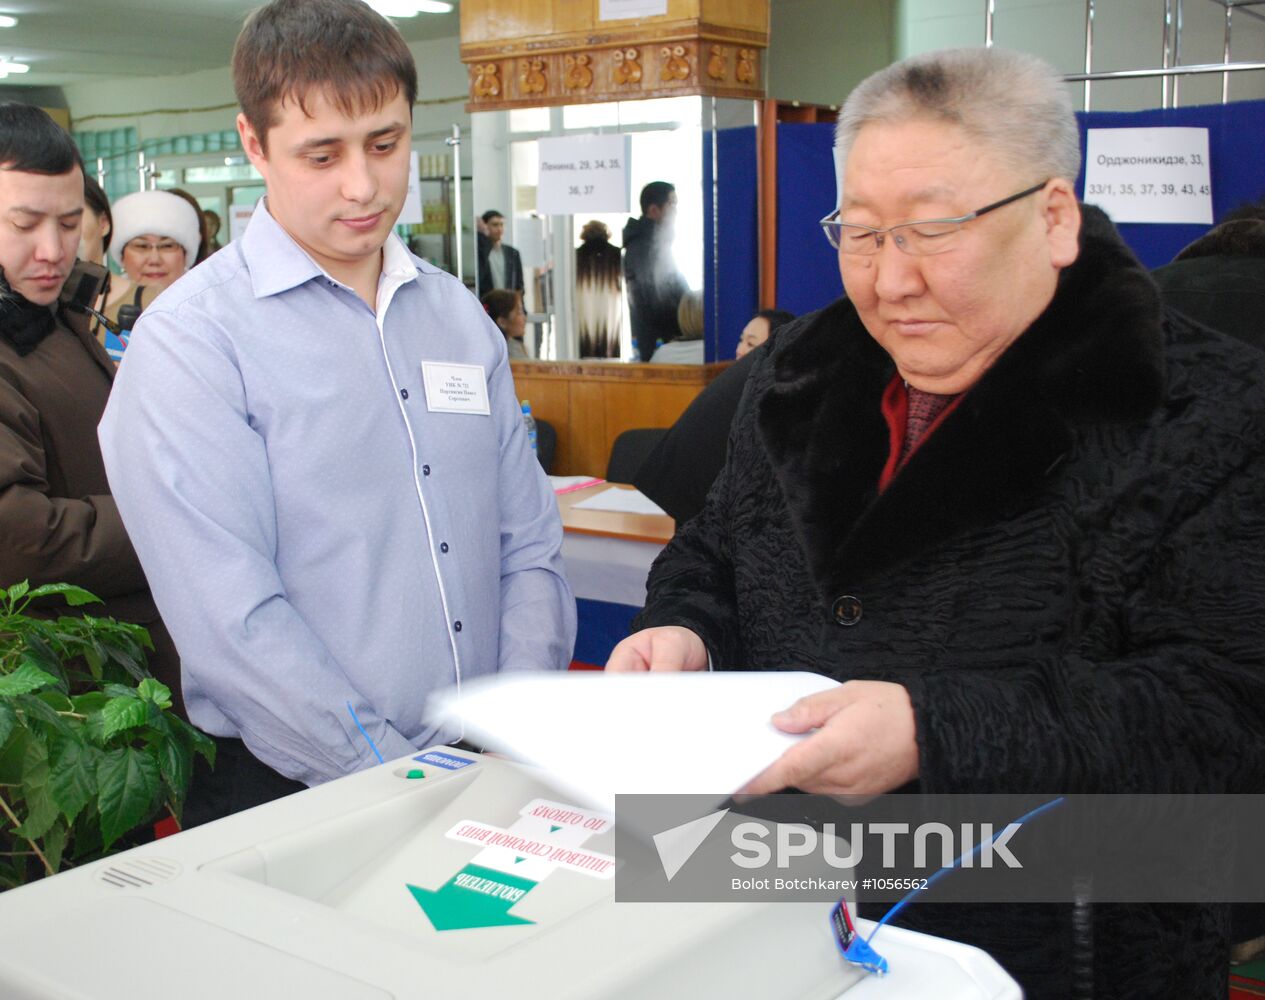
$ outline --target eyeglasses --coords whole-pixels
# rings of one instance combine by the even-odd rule
[[[849,255],[874,255],[883,246],[886,235],[890,233],[897,248],[909,255],[935,255],[952,249],[965,223],[1040,191],[1047,184],[1048,180],[960,217],[908,222],[882,230],[858,224],[839,222],[837,209],[819,222],[832,246]]]
[[[178,251],[183,251],[183,246],[179,243],[167,240],[156,244],[140,240],[132,240],[125,245],[124,250],[131,250],[141,256],[146,256],[155,251],[164,256],[174,255]]]

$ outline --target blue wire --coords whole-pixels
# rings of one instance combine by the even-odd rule
[[[360,732],[364,737],[374,754],[380,764],[385,762],[383,757],[378,748],[369,734],[362,725],[350,701],[347,701],[346,706],[352,718]]]
[[[914,896],[928,888],[940,878],[957,869],[966,858],[975,856],[984,848],[985,842],[981,842],[970,851],[963,854],[951,866],[941,869],[927,879],[926,883],[908,893],[890,910],[882,917],[866,940],[867,945],[872,942],[875,936],[884,925],[911,901]],[[1008,825],[1022,825],[1064,802],[1064,797],[1060,796],[1034,809]],[[991,845],[1004,831],[1004,828],[986,842]]]

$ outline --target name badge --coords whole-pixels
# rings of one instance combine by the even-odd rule
[[[485,374],[482,366],[454,363],[422,362],[423,381],[429,412],[465,413],[489,415],[490,409]]]

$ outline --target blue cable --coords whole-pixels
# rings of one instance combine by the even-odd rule
[[[355,710],[350,701],[347,701],[346,706],[355,724],[367,742],[374,754],[380,764],[385,762],[383,757],[373,740],[360,721]]]
[[[910,902],[914,896],[928,888],[945,875],[958,868],[967,857],[973,857],[983,849],[985,842],[981,842],[970,851],[963,854],[951,866],[941,869],[927,879],[925,884],[914,889],[908,893],[890,910],[884,915],[866,940],[867,944],[872,941],[878,930]],[[1034,809],[1006,826],[1021,825],[1062,803],[1065,799],[1061,796]],[[1007,828],[1003,828],[986,842],[991,845]]]
[[[878,921],[868,938],[862,939],[858,934],[845,948],[840,940],[842,954],[846,960],[881,976],[888,972],[888,962],[869,946],[877,933],[919,893],[925,890],[942,877],[955,870],[969,857],[975,856],[988,844],[994,843],[1010,825],[1022,825],[1062,803],[1065,799],[1060,796],[1032,810],[1009,824],[987,841],[982,841],[971,850],[961,855],[952,865],[942,868],[926,880],[924,884],[908,893]],[[846,907],[846,901],[841,901],[832,912],[832,925],[836,927],[836,936],[839,936],[838,924],[841,919],[846,929],[851,929],[850,921],[843,915],[837,917],[835,912]]]

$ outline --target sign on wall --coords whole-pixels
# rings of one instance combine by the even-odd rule
[[[630,174],[631,136],[626,134],[608,134],[541,138],[538,142],[539,154],[539,179],[535,210],[545,215],[624,212],[630,209]]]
[[[1084,201],[1101,207],[1117,223],[1213,223],[1208,128],[1153,127],[1149,128],[1088,129],[1087,133]]]
[[[396,225],[420,224],[424,222],[424,216],[420,190],[419,155],[415,149],[410,152],[410,161],[409,182],[406,196],[400,214],[396,221]]]

